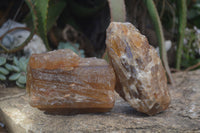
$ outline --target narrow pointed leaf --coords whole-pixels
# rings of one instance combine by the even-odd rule
[[[17,81],[16,80],[16,85],[21,88],[25,88],[25,85],[22,84]]]
[[[16,66],[12,65],[13,71],[18,72],[20,72],[20,68]]]
[[[0,73],[4,75],[8,75],[9,73],[10,72],[6,69],[2,67],[0,67]]]
[[[24,72],[26,71],[26,66],[25,62],[20,62],[19,65],[20,70]]]
[[[13,81],[18,79],[20,77],[20,73],[14,73],[16,74],[12,74],[9,78],[9,80]]]
[[[66,5],[66,2],[68,1],[64,0],[59,0],[55,1],[51,0],[49,1],[49,5],[47,19],[47,26],[46,24],[47,31],[47,33],[56,21],[57,19],[60,15]]]
[[[5,64],[6,62],[6,58],[4,57],[0,57],[0,66]]]
[[[48,44],[47,33],[47,20],[48,10],[49,4],[49,0],[35,0],[35,3],[34,4],[36,8],[37,20],[38,25],[37,26],[36,31],[40,36],[43,40],[48,50],[49,49],[50,49]]]
[[[26,84],[26,76],[25,75],[21,75],[17,81],[21,84]]]
[[[0,74],[0,80],[6,80],[6,77],[4,75]]]
[[[19,62],[16,56],[15,58],[14,56],[13,60],[14,64],[18,66]]]
[[[5,64],[5,68],[10,71],[13,71],[13,69],[12,65],[8,64]]]

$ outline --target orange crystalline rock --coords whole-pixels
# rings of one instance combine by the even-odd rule
[[[107,30],[107,37],[106,42],[108,54],[109,57],[116,74],[117,83],[116,86],[116,90],[122,98],[129,102],[130,105],[138,111],[145,113],[149,115],[153,115],[162,111],[166,110],[170,102],[170,98],[165,71],[163,67],[160,59],[156,51],[153,47],[148,44],[147,38],[139,33],[139,32],[132,24],[128,23],[112,22]]]
[[[70,50],[59,50],[41,54],[33,54],[30,58],[28,66],[27,81],[27,86],[26,88],[30,98],[30,106],[36,107],[49,113],[60,114],[67,114],[86,113],[105,112],[111,110],[114,104],[114,95],[115,79],[115,75],[113,69],[106,61],[102,59],[92,58],[81,58]]]

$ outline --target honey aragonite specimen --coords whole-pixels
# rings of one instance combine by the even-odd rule
[[[147,39],[144,35],[140,34],[138,30],[130,23],[112,22],[107,30],[107,37],[106,42],[108,54],[111,63],[113,67],[116,74],[117,83],[116,84],[116,90],[122,98],[129,102],[130,105],[138,111],[145,113],[149,115],[153,115],[162,111],[166,110],[170,102],[170,96],[167,84],[167,81],[164,68],[163,67],[160,59],[156,51],[153,47],[149,45]]]
[[[47,53],[41,54],[33,54],[30,58],[28,66],[27,81],[27,86],[26,88],[30,98],[30,106],[36,107],[49,113],[60,114],[92,113],[109,111],[113,107],[114,103],[115,74],[113,69],[106,61],[102,59],[92,58],[81,58],[70,50],[62,50],[52,51]]]

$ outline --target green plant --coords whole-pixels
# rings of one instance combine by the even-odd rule
[[[30,15],[27,15],[33,18],[32,19],[32,27],[30,31],[28,28],[15,28],[8,31],[3,35],[0,38],[0,40],[8,33],[18,29],[28,30],[31,32],[27,39],[20,45],[19,46],[12,49],[8,49],[1,44],[0,45],[0,49],[1,47],[0,53],[13,53],[20,50],[25,47],[32,38],[35,33],[36,32],[43,40],[46,46],[46,48],[50,50],[50,48],[48,44],[47,33],[51,27],[52,27],[59,15],[62,11],[64,8],[66,4],[66,1],[64,0],[41,0],[43,1],[37,0],[33,0],[35,1],[29,0],[25,0],[30,9]]]
[[[70,49],[80,56],[83,57],[85,57],[84,52],[84,50],[80,49],[79,48],[79,44],[77,43],[73,44],[69,42],[63,43],[65,42],[60,42],[58,46],[58,49]]]
[[[29,59],[25,57],[21,57],[20,59],[16,59],[18,58],[14,56],[13,61],[10,63],[8,63],[7,59],[4,57],[0,57],[0,80],[3,81],[4,81],[8,80],[12,82],[14,81],[18,87],[24,88],[26,83],[26,75],[27,71],[26,70],[27,64]]]
[[[4,66],[6,63],[6,58],[4,57],[0,57],[0,80],[3,80],[1,81],[6,80],[6,75],[10,74],[9,73],[9,71],[8,70],[4,68]]]
[[[182,59],[181,67],[185,69],[191,66],[193,66],[199,63],[200,63],[200,33],[200,29],[198,29],[195,27],[192,29],[190,29],[186,28],[184,42],[183,48]]]
[[[199,28],[200,28],[200,0],[194,0],[196,1],[192,0],[187,0],[188,9],[187,14],[188,24],[190,27],[194,27],[192,26],[194,25]]]
[[[183,42],[185,34],[185,30],[187,21],[187,11],[186,0],[179,0],[177,1],[178,9],[178,21],[179,19],[178,23],[179,21],[178,34],[178,48],[176,54],[176,69],[178,69],[179,70],[181,65],[181,61],[182,57],[180,56],[182,56]]]
[[[27,4],[31,10],[31,14],[33,22],[33,27],[31,28],[36,30],[35,31],[43,40],[46,46],[46,48],[50,50],[49,43],[48,45],[47,33],[49,30],[53,25],[64,8],[66,4],[66,1],[64,0],[33,0],[35,1],[29,0],[25,0]]]
[[[105,7],[105,6],[107,2],[107,0],[98,0],[92,1],[93,5],[93,7],[91,7],[85,3],[87,3],[87,0],[86,2],[84,1],[81,2],[80,0],[79,3],[75,0],[68,0],[70,7],[69,5],[69,10],[71,13],[79,18],[91,17],[95,15],[98,11],[104,7]]]
[[[164,43],[164,35],[161,22],[159,16],[155,5],[153,1],[154,0],[143,0],[146,5],[150,16],[154,25],[156,32],[156,33],[158,40],[160,53],[163,64],[166,70],[167,74],[169,78],[169,80],[173,85],[174,83],[173,78],[172,78],[168,63],[167,55]]]
[[[20,45],[11,49],[9,49],[4,46],[0,43],[0,48],[4,49],[2,50],[0,50],[0,54],[3,53],[15,53],[15,52],[20,50],[24,48],[32,38],[34,35],[34,29],[32,29],[30,34],[26,40]],[[0,37],[0,41],[7,33],[13,32],[15,30],[21,29],[25,30],[29,30],[29,29],[22,27],[18,27],[13,29],[12,29],[8,31]]]
[[[13,65],[8,64],[4,66],[8,69],[8,70],[12,72],[12,73],[9,77],[8,79],[11,81],[15,81],[16,85],[22,88],[24,88],[26,83],[26,75],[27,73],[26,68],[29,60],[28,58],[22,57],[19,59],[18,60],[15,56],[13,59]]]

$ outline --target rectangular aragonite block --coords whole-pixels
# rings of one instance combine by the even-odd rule
[[[30,58],[28,66],[27,79],[27,86],[26,88],[30,98],[30,106],[36,107],[49,113],[60,114],[90,113],[103,112],[109,111],[113,107],[114,103],[114,98],[115,76],[114,71],[112,67],[103,59],[91,58],[81,58],[70,50],[62,50],[52,51],[47,53],[41,54],[33,54]]]

